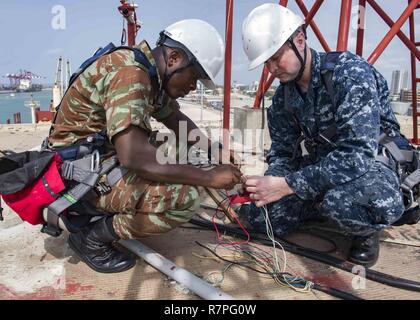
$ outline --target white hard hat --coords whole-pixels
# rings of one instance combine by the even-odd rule
[[[197,61],[204,71],[208,78],[199,80],[207,87],[211,89],[215,89],[215,79],[222,66],[224,59],[224,52],[225,48],[222,38],[216,29],[211,25],[204,21],[196,19],[189,19],[179,21],[167,27],[163,32],[164,35],[173,40],[178,42],[187,48]]]
[[[243,47],[250,63],[249,70],[253,69],[264,63],[280,49],[298,28],[304,24],[304,20],[288,9],[275,3],[268,3],[257,7],[251,11],[243,23],[242,30],[242,35]]]

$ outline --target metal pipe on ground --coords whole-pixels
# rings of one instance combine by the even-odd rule
[[[119,243],[126,248],[141,258],[149,264],[160,271],[181,284],[202,298],[208,300],[234,300],[233,297],[219,290],[195,275],[184,269],[179,267],[172,262],[143,244],[136,240],[120,240]]]

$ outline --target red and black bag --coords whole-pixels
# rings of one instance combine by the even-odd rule
[[[46,151],[26,151],[26,152],[6,154],[4,157],[0,158],[0,195],[6,204],[20,216],[24,220],[33,225],[45,223],[42,214],[43,208],[54,202],[59,195],[65,188],[64,183],[60,175],[60,169],[62,162],[61,158],[56,152]]]

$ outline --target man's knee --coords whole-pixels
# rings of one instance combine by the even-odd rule
[[[200,200],[199,193],[196,187],[184,185],[166,185],[165,188],[156,185],[147,190],[135,214],[119,214],[115,216],[114,223],[114,227],[118,235],[123,239],[137,239],[165,233],[190,220],[195,214],[196,209],[199,207]]]
[[[176,210],[186,210],[193,211],[197,210],[200,204],[200,197],[199,192],[197,188],[193,186],[183,185],[182,186],[181,184],[178,198],[176,202]]]
[[[356,180],[349,183],[330,190],[326,193],[321,204],[321,214],[326,216],[338,224],[338,227],[343,233],[355,235],[367,235],[380,230],[388,226],[398,219],[402,214],[404,210],[401,194],[396,185],[379,171],[377,175],[370,176],[362,178],[358,181]]]

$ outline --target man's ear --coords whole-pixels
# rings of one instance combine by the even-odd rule
[[[303,50],[305,45],[306,39],[305,40],[305,35],[303,31],[300,31],[296,36],[294,40],[295,44],[297,48]]]
[[[170,48],[168,48],[168,67],[172,67],[172,66],[180,64],[182,61],[182,55],[180,51],[176,49]]]

